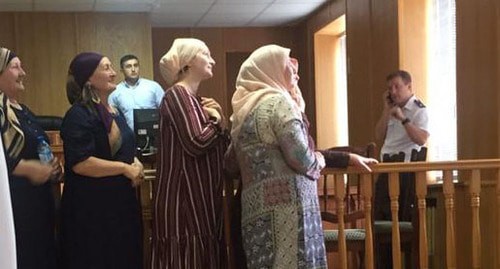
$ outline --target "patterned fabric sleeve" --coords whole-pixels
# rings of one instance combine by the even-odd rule
[[[85,160],[95,154],[95,144],[94,137],[92,134],[93,127],[90,119],[91,117],[85,107],[78,105],[74,105],[67,113],[64,118],[61,128],[61,136],[64,142],[63,143],[66,167],[71,168],[80,162]]]
[[[6,150],[5,151],[6,145],[3,145],[4,150],[2,154],[4,154],[7,166],[8,174],[11,174],[17,165],[21,160],[21,158],[20,157],[14,158],[8,154]],[[3,144],[3,141],[2,142]]]
[[[272,127],[275,133],[281,150],[284,156],[286,163],[295,171],[308,177],[313,180],[319,178],[321,169],[314,153],[309,146],[309,138],[303,121],[299,111],[297,112],[291,101],[283,97],[276,103],[272,120]]]
[[[22,134],[17,132],[12,128],[11,123],[7,119],[7,111],[6,113],[7,106],[0,106],[0,131],[3,138],[2,141],[4,150],[3,153],[5,156],[8,172],[10,175],[21,159],[20,154],[24,144],[24,140]],[[10,139],[4,139],[7,135]],[[10,144],[6,142],[10,140]],[[18,154],[13,154],[14,152]],[[9,154],[10,151],[12,154]]]
[[[207,149],[217,144],[217,139],[221,132],[220,127],[208,119],[200,104],[183,88],[179,86],[174,86],[172,89],[167,91],[162,106],[162,110],[165,109],[173,123],[178,134],[183,147],[189,154],[194,156],[205,154]]]

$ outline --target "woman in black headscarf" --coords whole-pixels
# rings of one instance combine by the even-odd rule
[[[139,200],[136,197],[134,188],[143,181],[143,166],[135,157],[134,136],[122,115],[107,103],[108,96],[116,87],[114,80],[116,74],[109,59],[97,53],[88,52],[78,54],[70,63],[67,87],[68,97],[73,104],[65,116],[61,129],[61,136],[63,140],[66,172],[64,192],[62,198],[62,263],[64,269],[107,269],[111,268],[130,269],[142,268],[142,232]]]
[[[22,68],[20,59],[11,51],[5,48],[0,48],[0,128],[7,165],[14,221],[16,240],[17,262],[19,269],[28,268],[57,268],[55,246],[54,203],[50,179],[59,177],[61,173],[61,168],[57,159],[45,164],[40,161],[37,151],[37,147],[40,139],[49,140],[42,128],[37,124],[35,116],[26,106],[19,103],[17,99],[19,93],[24,90],[23,80],[26,74]]]

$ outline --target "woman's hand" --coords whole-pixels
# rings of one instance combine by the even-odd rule
[[[52,168],[52,174],[50,178],[50,179],[54,181],[59,182],[61,181],[64,174],[64,170],[62,165],[60,161],[59,161],[57,157],[55,157],[50,164]]]
[[[129,164],[125,164],[125,170],[124,175],[131,180],[133,188],[134,187],[139,186],[144,177],[143,175],[143,171],[142,164],[140,165],[134,162],[135,163]]]
[[[223,114],[222,109],[219,103],[212,98],[203,97],[200,99],[202,99],[201,103],[204,108],[212,108],[216,110],[221,115]]]
[[[225,118],[217,109],[209,107],[205,107],[205,105],[203,108],[207,114],[211,117],[216,119],[216,124],[219,124],[222,130],[226,129],[227,125],[226,119]]]
[[[320,170],[324,168],[326,164],[325,163],[325,159],[322,153],[318,151],[315,152],[317,163],[318,161],[318,165]]]
[[[44,164],[37,160],[31,159],[33,160],[26,160],[22,159],[18,164],[14,173],[16,175],[26,176],[33,185],[41,185],[45,183],[55,174],[55,170],[53,166],[49,164]],[[16,170],[20,172],[16,174]]]
[[[349,153],[349,165],[351,165],[360,168],[365,171],[371,172],[372,171],[369,165],[376,164],[379,162],[376,159],[363,157],[359,155],[351,153]]]
[[[219,103],[212,98],[202,97],[202,99],[201,103],[204,109],[210,117],[213,117],[217,119],[217,123],[220,125],[223,130],[227,128],[227,122],[225,118],[223,113],[222,108]]]
[[[139,186],[144,180],[145,176],[144,171],[144,167],[142,163],[141,163],[137,157],[134,158],[134,162],[132,165],[139,167],[140,171],[139,176],[133,180],[132,181],[134,187]]]

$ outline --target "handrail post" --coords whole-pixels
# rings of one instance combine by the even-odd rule
[[[334,178],[335,184],[335,198],[337,210],[338,222],[338,229],[339,227],[338,236],[338,242],[339,246],[341,269],[347,269],[347,250],[345,234],[345,229],[344,216],[345,210],[344,206],[345,190],[345,184],[343,174],[339,173],[340,174],[335,174]]]
[[[401,261],[400,242],[399,219],[398,215],[399,207],[399,172],[390,172],[389,175],[389,194],[391,203],[392,229],[392,250],[393,268],[397,269],[401,269]]]
[[[497,229],[496,231],[497,235],[497,239],[496,252],[497,253],[496,258],[496,269],[500,269],[500,206],[499,207],[498,205],[500,205],[500,168],[499,167],[496,171],[497,180],[496,185],[497,204],[497,226],[496,224]]]
[[[418,202],[419,239],[419,262],[420,268],[427,269],[428,267],[428,245],[427,238],[426,215],[426,201],[427,191],[426,172],[417,172],[415,184],[416,184],[416,194]]]
[[[364,197],[364,203],[365,225],[365,230],[366,234],[365,243],[365,269],[374,269],[374,262],[373,235],[372,222],[373,224],[372,217],[372,203],[373,189],[372,174],[362,174],[361,177],[362,192]]]
[[[446,222],[446,262],[447,268],[452,269],[456,269],[456,256],[455,233],[455,220],[454,213],[455,209],[454,204],[454,190],[452,170],[443,170],[443,189],[445,200]]]
[[[480,205],[480,201],[481,179],[480,170],[476,169],[472,171],[472,175],[469,190],[471,198],[472,216],[472,269],[479,269],[481,266],[481,243],[480,222],[479,209]]]

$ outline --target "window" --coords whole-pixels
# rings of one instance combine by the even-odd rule
[[[337,111],[336,116],[337,127],[340,129],[336,133],[339,145],[349,145],[348,132],[348,109],[346,104],[348,104],[347,95],[347,66],[346,43],[346,36],[345,32],[337,37],[337,44],[336,49],[337,59],[334,70],[336,79],[335,84],[336,82],[334,101],[335,107]]]
[[[427,96],[428,104],[430,137],[428,143],[429,152],[428,161],[457,160],[457,124],[456,101],[456,19],[455,0],[431,0],[428,21],[429,28],[428,59],[428,75]],[[442,179],[441,172],[435,172],[430,175],[438,180]]]
[[[429,16],[429,31],[428,76],[427,95],[428,103],[430,136],[428,144],[429,148],[428,161],[447,160],[457,160],[457,131],[456,96],[456,45],[455,0],[431,0]]]
[[[343,15],[314,34],[315,66],[316,100],[316,114],[317,142],[318,148],[325,148],[348,145],[348,134],[347,79],[346,48],[345,21],[345,16]]]

